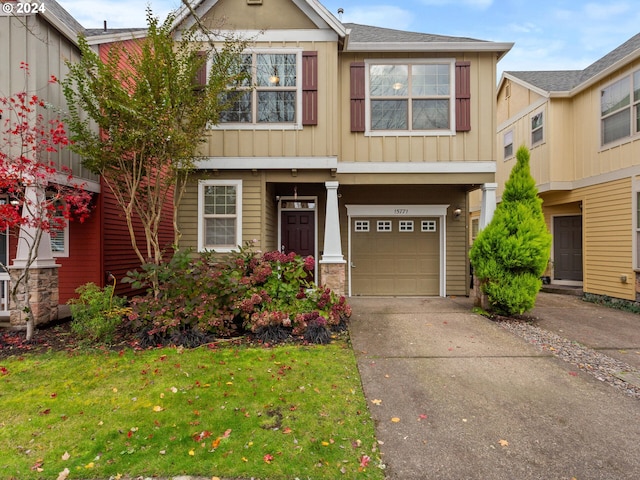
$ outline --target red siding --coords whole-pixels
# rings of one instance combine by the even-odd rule
[[[130,271],[138,269],[141,263],[131,244],[131,240],[125,216],[108,187],[103,183],[102,188],[103,228],[103,238],[102,258],[104,277],[110,272],[114,275],[117,281],[116,292],[120,295],[130,295],[138,293],[132,290],[130,284],[123,284],[122,279]],[[160,234],[160,242],[169,256],[172,252],[171,247],[174,241],[174,237],[172,213],[173,191],[171,190],[165,195],[165,218],[161,221]],[[143,254],[147,251],[143,227],[137,215],[134,219],[134,227],[136,234],[136,241]]]
[[[471,130],[471,125],[470,104],[471,100],[470,87],[470,62],[456,62],[455,70],[456,72],[456,99],[455,103],[456,109],[456,131],[460,131],[462,132]]]
[[[318,61],[317,52],[313,51],[304,51],[302,54],[302,88],[303,92],[302,121],[303,125],[318,125]]]
[[[73,221],[69,222],[69,257],[63,258],[56,258],[56,263],[62,266],[58,269],[59,287],[59,304],[66,304],[69,299],[77,297],[75,290],[80,286],[89,282],[102,286],[103,282],[100,259],[100,219],[101,215],[99,202],[88,219],[83,223]]]
[[[365,114],[365,66],[364,62],[352,62],[350,70],[350,104],[351,132],[364,132],[366,127]]]

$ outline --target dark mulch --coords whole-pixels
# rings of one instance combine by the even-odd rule
[[[0,359],[15,356],[19,357],[26,354],[37,354],[52,351],[66,351],[70,352],[87,347],[71,332],[71,319],[63,319],[37,328],[31,341],[26,341],[25,330],[0,329]],[[257,334],[248,334],[231,338],[213,339],[208,336],[201,336],[191,332],[169,339],[170,343],[175,345],[179,344],[188,348],[192,348],[202,345],[215,345],[219,343],[264,347],[268,347],[278,344],[290,343],[305,344],[309,343],[322,344],[330,342],[329,332],[310,331],[305,337],[295,336],[285,333],[272,338],[273,332],[265,336]],[[128,349],[139,350],[160,347],[160,342],[142,341],[139,334],[123,329],[118,332],[114,341],[107,347],[99,347],[116,351]],[[341,335],[346,334],[347,328],[345,321],[331,329],[334,334]]]

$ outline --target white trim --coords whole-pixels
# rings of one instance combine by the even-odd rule
[[[438,217],[440,225],[440,260],[439,264],[440,270],[440,277],[439,294],[442,298],[446,296],[446,226],[447,210],[450,205],[345,205],[347,210],[348,224],[348,280],[349,284],[348,297],[352,297],[352,271],[353,267],[352,258],[352,217],[423,217],[427,216],[434,217]]]
[[[399,137],[414,136],[456,136],[455,100],[456,94],[455,66],[456,58],[435,58],[431,59],[415,58],[390,59],[380,58],[365,59],[365,136],[380,137],[395,136]],[[449,85],[450,89],[448,97],[449,101],[449,129],[434,129],[424,130],[409,128],[409,120],[406,129],[380,130],[371,128],[371,106],[372,98],[370,90],[370,67],[374,65],[404,65],[408,66],[431,65],[445,65],[449,63]],[[398,97],[398,100],[405,100],[410,103],[414,98],[409,92],[406,96]],[[409,105],[407,112],[410,112]],[[424,97],[418,97],[419,100]],[[443,100],[446,98],[437,98]]]
[[[220,170],[258,170],[281,169],[295,169],[299,170],[320,169],[337,169],[338,165],[337,157],[205,157],[195,161],[195,168],[201,170],[217,169]]]
[[[257,74],[257,56],[262,55],[295,55],[296,59],[296,82],[295,86],[282,87],[282,91],[290,92],[295,91],[295,103],[294,120],[291,122],[258,122],[258,110],[259,106],[258,97],[259,92],[263,91],[272,92],[276,90],[264,90],[267,86],[257,86],[255,85],[251,88],[245,88],[239,89],[251,96],[251,122],[220,122],[208,125],[208,129],[213,130],[267,130],[271,131],[276,130],[302,130],[303,126],[302,124],[303,116],[302,107],[303,103],[302,64],[303,60],[302,55],[304,51],[300,48],[276,48],[272,49],[262,48],[248,48],[243,53],[243,55],[251,56],[251,78],[252,84],[256,82]],[[211,57],[207,61],[207,69],[209,72],[211,65]]]
[[[242,210],[243,206],[242,189],[242,180],[226,180],[202,179],[198,181],[198,189],[197,208],[198,212],[197,227],[197,240],[198,252],[208,251],[223,252],[228,252],[237,251],[242,244]],[[231,185],[236,186],[236,247],[209,248],[205,246],[204,241],[205,236],[204,227],[204,204],[203,200],[204,190],[205,186],[219,186],[222,185]]]
[[[451,42],[387,42],[383,43],[379,42],[349,42],[345,50],[348,52],[496,52],[501,53],[500,57],[504,56],[513,46],[513,43],[503,43],[483,41],[481,42],[459,42],[453,41]]]
[[[462,173],[496,173],[496,161],[466,161],[464,162],[339,162],[337,166],[337,173],[341,174],[354,173]]]
[[[314,270],[314,281],[317,285],[319,270],[318,243],[318,196],[282,196],[277,199],[277,209],[278,213],[277,228],[277,239],[278,249],[282,252],[282,223],[281,223],[283,211],[312,211],[314,215],[314,258],[316,262],[316,267]],[[302,209],[290,208],[282,208],[282,201],[292,201],[290,200],[301,201],[314,201],[314,208],[306,208]]]
[[[91,46],[109,43],[146,38],[148,33],[147,29],[143,29],[139,30],[122,32],[110,32],[108,31],[103,34],[95,35],[87,38],[87,44]]]
[[[556,182],[550,182],[543,184],[537,185],[539,193],[555,190],[569,191],[596,185],[600,184],[632,177],[640,175],[640,165],[637,165],[625,168],[602,174],[589,177],[574,181]]]
[[[222,43],[225,39],[238,37],[242,39],[251,39],[251,43],[260,42],[338,42],[338,36],[334,31],[327,29],[274,29],[265,31],[257,30],[219,30],[214,34],[210,35],[206,35],[201,32],[197,32],[194,36],[194,40],[203,42],[209,41],[211,36],[213,41]],[[179,33],[176,38],[179,42],[183,37]]]

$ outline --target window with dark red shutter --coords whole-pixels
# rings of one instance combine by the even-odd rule
[[[317,52],[313,51],[304,51],[302,54],[302,125],[318,125],[318,63]]]
[[[194,81],[194,88],[197,90],[202,90],[206,86],[207,82],[207,63],[205,59],[206,52],[197,52],[198,60],[203,62],[196,74]]]
[[[470,97],[470,62],[466,61],[456,62],[455,68],[456,76],[456,100],[455,98],[456,131],[463,132],[471,130]]]
[[[365,62],[352,62],[350,68],[350,106],[351,128],[351,132],[364,132],[366,127],[365,116]]]

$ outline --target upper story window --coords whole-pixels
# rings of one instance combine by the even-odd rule
[[[247,74],[247,80],[236,89],[244,92],[240,94],[228,94],[226,98],[235,97],[226,110],[221,112],[219,120],[222,125],[231,123],[252,126],[268,124],[281,124],[298,125],[302,119],[299,111],[300,99],[302,94],[299,79],[299,69],[301,52],[287,52],[255,52],[242,55],[242,68]]]
[[[507,159],[513,156],[513,130],[508,131],[504,133],[503,141],[504,159]]]
[[[535,145],[543,141],[543,112],[539,112],[531,117],[531,146]]]
[[[393,61],[369,62],[367,70],[367,86],[368,101],[367,106],[368,130],[372,132],[419,132],[423,134],[430,131],[438,133],[453,132],[455,89],[454,61],[449,60],[434,60],[410,63],[401,63]]]
[[[640,132],[640,70],[630,75],[626,76],[601,90],[601,144],[604,145]]]

